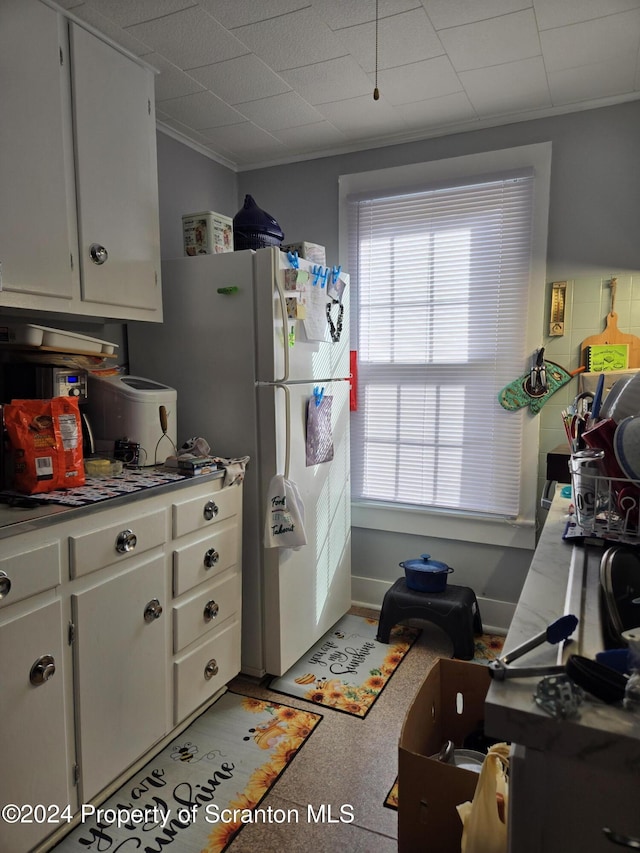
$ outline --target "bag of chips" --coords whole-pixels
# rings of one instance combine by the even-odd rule
[[[14,400],[4,407],[5,425],[11,446],[13,463],[13,489],[24,493],[34,494],[85,485],[85,475],[83,462],[81,418],[77,399],[70,397],[56,397],[49,400],[41,399]]]

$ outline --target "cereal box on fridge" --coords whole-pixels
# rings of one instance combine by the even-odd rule
[[[182,218],[185,255],[192,256],[203,254],[213,254],[233,251],[233,222],[231,218],[212,211],[204,211],[199,213],[185,214]]]

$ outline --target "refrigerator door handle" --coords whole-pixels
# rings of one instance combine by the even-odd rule
[[[280,379],[276,380],[276,384],[287,382],[289,379],[290,364],[289,357],[289,346],[287,330],[288,319],[286,301],[285,295],[279,277],[279,270],[274,268],[273,273],[275,285],[278,293],[282,317],[283,327],[283,338],[282,342],[283,346],[284,366],[284,374]]]
[[[285,397],[285,452],[284,479],[289,480],[291,442],[290,425],[290,395],[288,386],[280,382],[277,382],[272,385],[284,391]]]

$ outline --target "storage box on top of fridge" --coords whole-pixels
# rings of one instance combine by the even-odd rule
[[[186,214],[182,218],[185,256],[193,256],[203,254],[215,254],[233,251],[233,222],[231,218],[212,211],[204,211],[196,213]]]

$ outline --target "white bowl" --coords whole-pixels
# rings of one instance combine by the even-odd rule
[[[640,373],[629,378],[617,381],[607,395],[601,407],[599,416],[603,419],[612,418],[618,425],[626,418],[631,416],[640,415]]]

